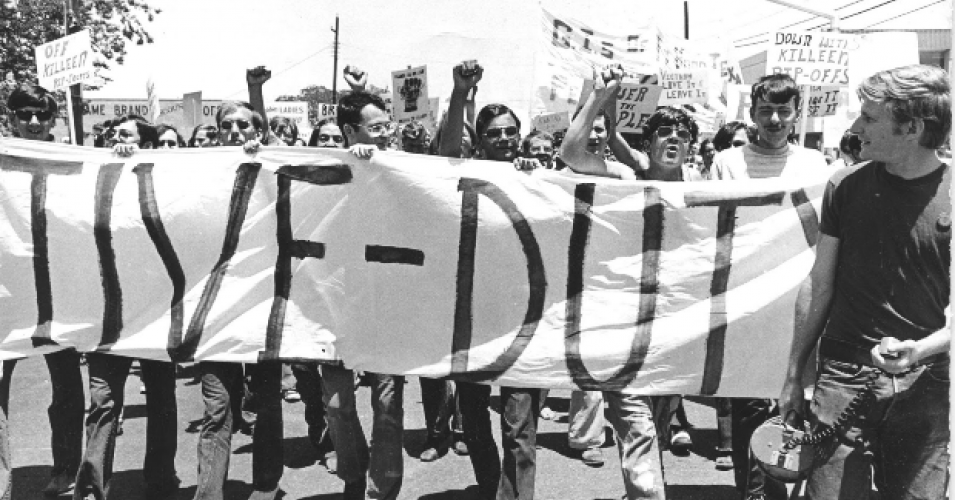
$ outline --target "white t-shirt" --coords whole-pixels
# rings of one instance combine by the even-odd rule
[[[729,148],[717,154],[713,161],[712,170],[713,180],[732,180],[754,178],[787,177],[803,175],[806,170],[828,169],[828,165],[824,157],[819,151],[789,144],[785,154],[770,154],[764,149],[752,144],[741,147]]]

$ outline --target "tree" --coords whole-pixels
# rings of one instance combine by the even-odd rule
[[[318,85],[310,85],[300,91],[299,95],[283,95],[278,97],[276,101],[303,101],[308,103],[309,111],[309,120],[313,127],[318,124],[319,104],[329,104],[333,102],[332,90],[324,86]],[[368,84],[367,88],[368,92],[380,95],[391,93],[390,89],[378,87],[372,84]],[[339,96],[347,94],[349,90],[339,91]]]
[[[73,32],[81,27],[90,31],[94,51],[99,55],[94,63],[98,70],[97,74],[105,82],[110,81],[108,71],[112,63],[123,64],[127,51],[127,43],[133,42],[137,44],[152,43],[153,39],[144,26],[145,22],[152,21],[161,11],[148,5],[145,0],[0,0],[0,107],[0,128],[4,128],[10,111],[6,107],[7,96],[20,83],[37,83],[35,47],[65,36],[64,17],[68,8]],[[61,93],[57,98],[65,116],[65,98]]]

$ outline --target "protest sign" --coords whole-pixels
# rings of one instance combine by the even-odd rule
[[[337,116],[337,104],[321,103],[318,106],[318,113],[317,111],[318,121],[323,120],[327,118],[333,118]]]
[[[368,161],[334,149],[265,147],[252,157],[238,148],[171,151],[144,150],[125,160],[103,150],[6,139],[0,145],[0,360],[72,348],[148,359],[253,362],[275,359],[343,360],[347,367],[382,373],[444,377],[514,386],[618,389],[629,386],[647,394],[713,394],[769,398],[779,393],[791,337],[796,293],[814,259],[818,207],[829,172],[800,179],[767,179],[714,183],[625,182],[545,170],[526,176],[505,163],[380,152]]]
[[[834,86],[847,86],[849,82],[849,69],[853,54],[859,47],[859,38],[855,35],[822,32],[779,31],[771,32],[767,45],[767,74],[785,73],[793,77],[798,85]]]
[[[50,91],[66,90],[70,85],[83,83],[93,80],[95,76],[94,57],[91,45],[90,30],[84,30],[35,47],[35,57],[37,64],[37,74],[40,85]]]
[[[569,112],[564,112],[552,113],[535,116],[533,119],[533,129],[538,130],[552,134],[559,131],[566,131],[570,125],[570,119]]]
[[[660,106],[678,106],[683,104],[704,103],[708,102],[708,72],[704,70],[666,71],[661,71],[660,80],[662,91],[659,102]]]
[[[840,91],[842,87],[832,86],[825,87],[811,86],[808,101],[808,117],[813,118],[831,116],[836,115],[840,102],[843,98]]]
[[[408,123],[413,120],[424,121],[429,117],[430,109],[430,103],[427,84],[427,66],[421,66],[392,72],[393,98],[393,111],[395,120],[400,124]]]

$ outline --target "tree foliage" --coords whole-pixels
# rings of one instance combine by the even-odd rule
[[[98,74],[104,82],[110,81],[108,73],[111,64],[123,64],[129,43],[139,44],[152,43],[153,39],[144,26],[162,12],[142,0],[0,0],[0,107],[0,115],[5,119],[9,113],[6,107],[6,102],[10,92],[20,83],[37,83],[35,47],[67,35],[64,26],[66,12],[69,8],[70,32],[89,28],[94,51],[99,55],[93,63],[98,69]],[[66,103],[61,93],[58,98],[62,108]]]

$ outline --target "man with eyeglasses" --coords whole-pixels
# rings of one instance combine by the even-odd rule
[[[643,126],[647,154],[632,149],[621,140],[615,140],[614,155],[627,163],[608,162],[602,155],[609,134],[592,132],[592,128],[605,123],[613,131],[616,120],[612,114],[623,74],[620,66],[610,66],[594,75],[594,89],[573,119],[561,147],[561,158],[568,167],[578,173],[629,180],[640,178],[659,181],[694,181],[702,179],[696,169],[686,162],[689,144],[697,139],[698,128],[693,118],[680,108],[663,108],[656,111]],[[609,409],[608,420],[615,430],[619,444],[621,467],[627,499],[665,499],[664,482],[659,451],[658,434],[667,437],[667,432],[657,433],[657,427],[666,430],[678,400],[670,396],[651,397],[638,395],[629,390],[601,391]],[[579,411],[584,415],[602,410],[601,399],[591,396],[584,399],[586,406]]]
[[[55,495],[68,491],[72,488],[82,452],[83,426],[85,401],[79,354],[75,349],[64,349],[44,356],[49,370],[52,389],[52,400],[48,410],[51,430],[51,448],[53,456],[53,465],[50,483],[43,489],[44,494]],[[11,112],[15,136],[29,140],[52,141],[54,137],[50,133],[58,108],[54,97],[42,87],[25,85],[17,88],[9,96],[7,105]],[[0,381],[0,499],[9,500],[12,494],[12,450],[9,439],[8,407],[10,384],[16,360],[2,361],[2,377]]]
[[[370,383],[373,414],[372,447],[366,442],[356,408],[354,372],[338,364],[321,365],[322,393],[327,412],[328,426],[337,455],[337,475],[345,482],[343,499],[348,500],[363,500],[367,494],[369,498],[395,500],[400,492],[403,473],[403,393],[404,377],[366,372],[365,379]],[[371,158],[376,152],[385,150],[395,127],[388,115],[384,101],[379,96],[358,90],[339,98],[336,120],[350,147],[349,151],[358,158]]]

